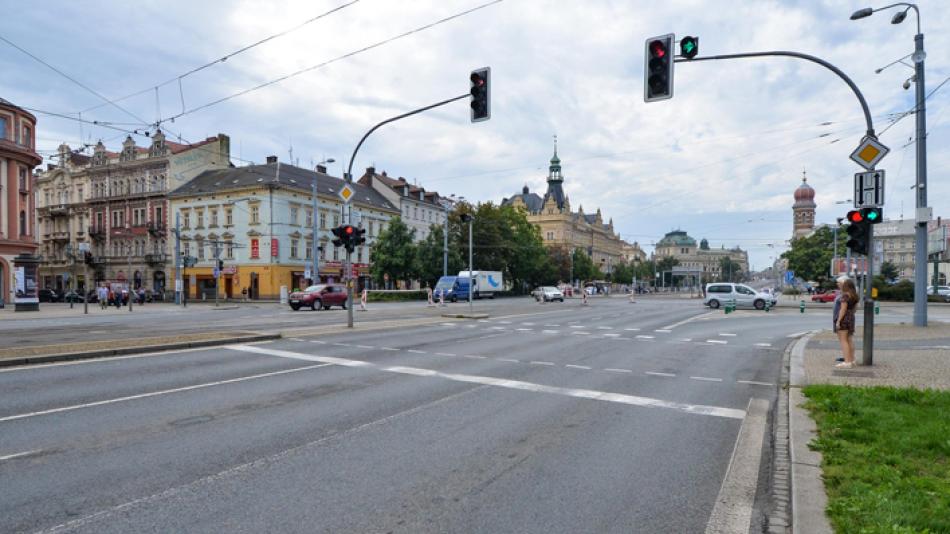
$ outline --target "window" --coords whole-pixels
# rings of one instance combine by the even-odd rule
[[[325,212],[321,212],[319,216],[320,220],[320,228],[322,229],[326,229],[327,220],[327,216]]]
[[[368,228],[368,235],[371,236],[375,235],[374,232],[374,223],[373,221],[369,221]]]
[[[225,213],[226,226],[233,226],[233,209],[231,208],[226,208]]]
[[[259,239],[253,238],[252,240],[251,238],[250,255],[250,259],[259,259]]]
[[[291,207],[290,210],[290,225],[294,225],[294,226],[298,225],[298,216],[299,208],[297,207]]]
[[[19,232],[20,236],[25,236],[29,235],[27,224],[26,212],[21,210],[20,214],[19,227]]]
[[[190,256],[191,250],[190,242],[188,241],[183,241],[183,254],[186,256]]]
[[[234,258],[234,251],[233,244],[231,241],[227,241],[225,246],[226,259],[231,260],[235,259]]]
[[[333,219],[333,225],[334,227],[338,227],[339,225],[339,216],[338,214],[334,214]]]
[[[154,221],[157,226],[161,226],[164,220],[163,217],[163,211],[162,207],[156,207],[154,211]]]
[[[418,219],[418,207],[413,206],[413,219]]]
[[[204,214],[203,210],[198,210],[200,211],[196,211],[196,220],[197,218],[196,228],[203,228],[204,226]]]
[[[251,218],[250,224],[259,224],[260,220],[259,219],[259,206],[250,206]]]
[[[553,240],[554,238],[554,232],[547,232],[547,239],[549,240]]]
[[[320,259],[325,261],[327,258],[327,249],[328,243],[326,240],[322,241],[321,240],[320,251]]]
[[[205,258],[205,249],[203,241],[198,241],[197,243],[196,241],[197,251],[197,256],[198,260],[203,261]]]
[[[19,167],[19,187],[21,192],[26,192],[30,189],[28,189],[27,169],[24,167]]]
[[[312,260],[313,257],[312,252],[312,240],[306,240],[305,243],[306,250],[305,251],[305,259],[310,260]]]
[[[213,227],[217,227],[218,225],[218,211],[217,209],[214,209],[210,210],[210,226]]]
[[[185,229],[189,229],[190,227],[190,212],[186,211],[182,211],[181,214],[182,228]]]
[[[312,226],[313,222],[313,213],[312,209],[309,208],[305,210],[305,226],[310,227]]]
[[[0,139],[6,139],[7,137],[7,118],[2,116],[0,116]]]
[[[299,239],[290,239],[290,258],[294,258],[294,259],[298,257],[298,251]]]

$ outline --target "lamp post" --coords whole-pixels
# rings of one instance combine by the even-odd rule
[[[469,286],[468,296],[469,304],[469,310],[470,316],[473,312],[473,302],[474,282],[472,254],[472,230],[474,217],[470,214],[465,213],[461,215],[462,223],[467,222],[469,226],[468,238],[469,244],[469,260],[468,264]]]
[[[914,109],[916,113],[916,206],[917,210],[915,236],[914,325],[920,327],[927,326],[927,298],[926,294],[927,276],[926,272],[927,258],[927,243],[926,226],[929,218],[922,213],[927,206],[926,127],[925,88],[924,70],[925,64],[924,37],[921,30],[919,9],[916,4],[901,2],[875,9],[864,8],[854,12],[850,18],[855,20],[867,17],[875,12],[896,7],[904,7],[891,18],[891,24],[900,24],[906,17],[907,12],[912,8],[915,12],[917,24],[917,33],[914,38],[915,50],[911,57],[915,65],[915,94],[916,105]]]
[[[312,187],[312,214],[311,218],[312,234],[312,238],[311,249],[312,259],[311,263],[312,269],[310,280],[311,285],[319,283],[319,247],[318,224],[319,213],[318,196],[318,187],[319,171],[316,171]],[[334,158],[327,158],[316,165],[319,167],[326,164],[335,162]]]

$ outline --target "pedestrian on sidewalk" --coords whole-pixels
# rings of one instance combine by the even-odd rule
[[[834,331],[838,336],[842,351],[844,361],[836,364],[835,368],[848,369],[854,367],[854,352],[853,337],[855,330],[855,313],[859,299],[854,282],[846,276],[842,276],[837,279],[840,293],[835,302],[836,308],[833,313]]]
[[[97,298],[100,304],[100,309],[104,310],[108,307],[108,289],[104,285],[100,285],[97,289]]]

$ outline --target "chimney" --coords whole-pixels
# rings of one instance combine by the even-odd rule
[[[273,155],[271,156],[267,156],[266,159],[266,163],[269,164],[273,164],[277,163],[278,159],[277,156]]]
[[[375,175],[375,167],[371,166],[366,168],[366,173],[371,176]]]
[[[327,173],[327,168],[326,166],[321,164],[316,166],[316,170],[318,173],[325,174]]]

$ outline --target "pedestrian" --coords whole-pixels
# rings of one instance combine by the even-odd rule
[[[853,337],[855,330],[855,313],[859,299],[854,282],[846,276],[842,276],[837,279],[840,293],[835,302],[835,309],[833,313],[834,331],[838,336],[843,355],[843,361],[836,364],[835,367],[841,369],[850,369],[855,367]]]
[[[100,285],[97,289],[97,298],[99,302],[101,310],[106,310],[108,303],[108,289],[104,285]]]

